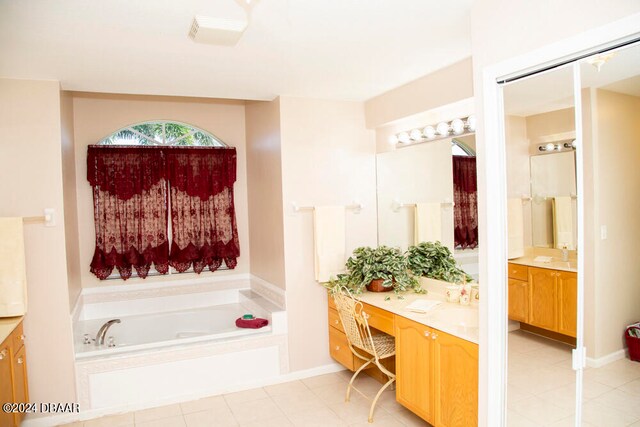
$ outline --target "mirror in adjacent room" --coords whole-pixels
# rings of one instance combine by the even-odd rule
[[[398,247],[404,251],[410,246],[423,241],[439,241],[451,250],[459,266],[477,282],[479,273],[477,243],[477,192],[475,158],[475,135],[468,134],[402,146],[377,155],[377,189],[378,241],[380,245]]]
[[[640,348],[627,349],[626,332],[627,326],[640,321],[640,265],[637,254],[640,231],[640,133],[640,42],[633,45],[587,58],[580,63],[582,105],[583,117],[585,233],[584,324],[584,340],[587,353],[587,367],[584,372],[584,389],[583,418],[585,422],[597,425],[635,425],[640,419]],[[640,343],[640,338],[630,338],[632,342]]]
[[[572,70],[570,66],[523,78],[503,86],[505,134],[507,160],[508,254],[508,314],[509,320],[507,386],[507,425],[548,425],[565,422],[571,425],[575,412],[576,376],[571,363],[572,351],[576,346],[577,325],[576,204],[577,200],[575,154],[573,141],[576,137]]]

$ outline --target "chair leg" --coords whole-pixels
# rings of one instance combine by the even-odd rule
[[[385,389],[395,381],[395,377],[393,377],[386,383],[382,386],[376,395],[374,399],[370,408],[369,416],[368,421],[369,423],[373,423],[373,415],[378,399]]]
[[[349,402],[350,396],[350,392],[356,377],[357,377],[360,372],[373,362],[373,358],[365,363],[355,372],[350,381],[347,390],[346,395],[345,402]]]

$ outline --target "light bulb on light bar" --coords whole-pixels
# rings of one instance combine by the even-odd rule
[[[436,133],[436,131],[433,126],[428,126],[423,129],[423,133],[424,135],[427,139],[431,139],[435,137]]]
[[[399,142],[398,137],[394,134],[389,137],[388,142],[391,145],[395,145]]]
[[[397,135],[398,140],[402,143],[405,144],[406,144],[410,142],[411,140],[410,136],[408,132],[402,132]]]
[[[436,127],[437,133],[444,136],[449,134],[449,124],[445,122],[440,122]]]
[[[457,118],[459,119],[454,119],[451,123],[451,128],[454,134],[458,135],[459,134],[463,133],[464,129],[464,123],[461,119]]]
[[[473,132],[476,130],[476,126],[477,122],[476,121],[476,117],[473,115],[471,115],[467,118],[466,125],[469,131]]]
[[[414,129],[410,132],[410,136],[411,140],[416,141],[422,139],[422,132],[418,129]]]
[[[555,150],[556,145],[552,143],[548,143],[544,146],[546,151],[551,151]]]

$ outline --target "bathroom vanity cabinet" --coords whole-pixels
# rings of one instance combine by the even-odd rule
[[[7,319],[0,319],[0,338],[4,338],[0,347],[0,402],[18,403],[28,403],[28,397],[26,356],[22,323],[21,318],[11,318]],[[0,410],[0,426],[18,426],[24,417],[24,412],[7,413]]]
[[[508,295],[509,299],[508,310],[510,319],[542,329],[575,338],[577,331],[577,274],[573,272],[563,271],[552,269],[526,266],[509,262],[508,271]]]
[[[368,321],[371,327],[394,336],[396,348],[395,364],[397,401],[417,415],[436,427],[477,426],[478,376],[478,345],[474,343],[368,304],[364,304],[363,310],[369,315]],[[353,371],[361,365],[349,349],[344,332],[337,334],[341,329],[341,323],[331,297],[329,300],[329,325],[330,353],[333,358],[347,368]]]
[[[396,367],[397,380],[396,397],[399,403],[406,407],[434,426],[477,426],[478,374],[478,345],[400,316],[396,316]]]

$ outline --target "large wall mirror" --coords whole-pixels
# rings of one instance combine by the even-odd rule
[[[460,267],[477,281],[478,277],[477,224],[475,153],[475,137],[472,133],[437,140],[402,146],[377,155],[377,192],[378,238],[379,245],[398,247],[404,251],[410,246],[423,241],[439,241],[450,249]]]
[[[625,336],[627,327],[640,320],[640,287],[636,279],[640,274],[635,248],[640,237],[640,217],[634,213],[640,211],[640,170],[636,167],[640,158],[640,45],[636,43],[503,85],[507,163],[508,251],[508,314],[507,425],[632,425],[640,420],[639,400],[640,364],[627,349]],[[586,368],[573,370],[572,349],[586,348]],[[575,102],[574,71],[579,71],[580,103]],[[584,269],[577,271],[578,243],[582,241]]]

